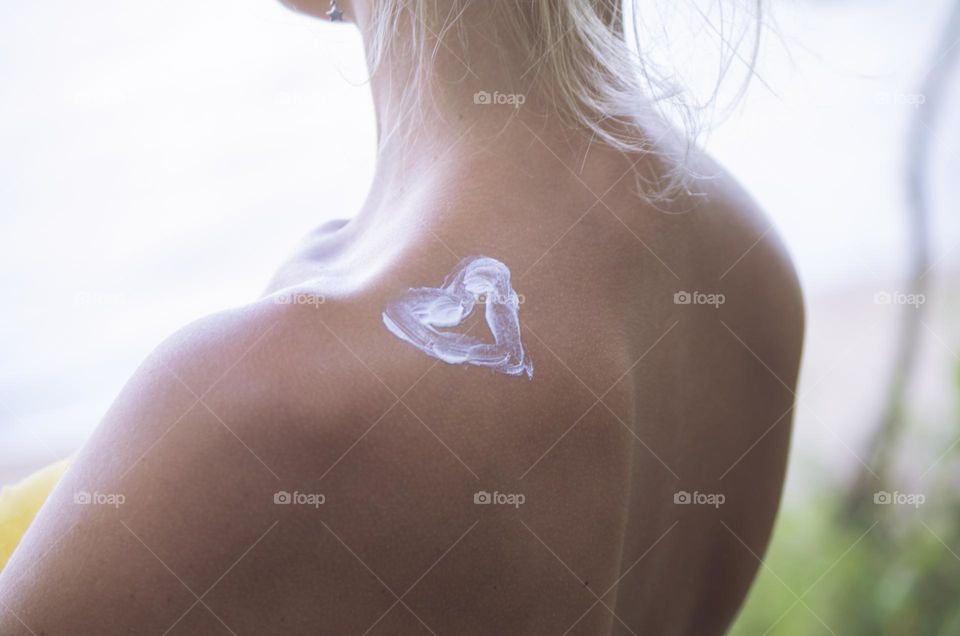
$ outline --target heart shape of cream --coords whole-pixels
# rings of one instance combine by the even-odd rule
[[[509,268],[499,260],[483,256],[471,256],[462,260],[439,288],[414,288],[388,306],[382,314],[384,325],[392,334],[430,356],[451,364],[468,364],[487,367],[508,375],[520,375],[524,373],[532,380],[533,363],[525,353],[521,340],[519,320],[519,297],[511,286]],[[457,327],[472,314],[478,304],[484,304],[486,322],[495,341],[491,344],[466,334],[439,330]]]

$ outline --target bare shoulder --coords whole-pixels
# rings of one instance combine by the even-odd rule
[[[717,280],[736,287],[753,287],[758,300],[769,300],[769,309],[779,308],[780,315],[789,319],[790,327],[801,336],[803,327],[803,298],[799,280],[791,258],[773,220],[735,178],[722,169],[710,158],[702,157],[698,165],[701,174],[696,183],[694,197],[703,201],[703,211],[696,216],[703,229],[698,236],[707,252],[709,267],[720,267],[716,274]]]
[[[795,375],[802,346],[804,327],[804,311],[801,285],[791,258],[773,220],[739,182],[705,153],[695,153],[689,160],[688,170],[694,175],[686,183],[688,191],[645,215],[659,217],[654,227],[663,238],[661,260],[671,275],[665,276],[692,305],[720,297],[723,304],[722,311],[706,312],[686,311],[686,317],[705,322],[712,322],[749,335],[756,352],[777,371],[785,376]]]
[[[804,336],[804,309],[801,285],[788,252],[773,221],[737,181],[709,159],[702,156],[698,169],[701,175],[694,183],[684,240],[688,241],[685,269],[681,274],[682,298],[675,298],[675,313],[688,327],[696,368],[715,389],[723,393],[733,408],[725,433],[732,457],[717,452],[728,465],[721,474],[730,485],[740,478],[747,489],[751,480],[761,476],[769,485],[766,499],[771,513],[778,501],[788,446]]]
[[[3,633],[161,633],[176,626],[172,633],[213,633],[224,630],[223,607],[247,603],[250,580],[273,578],[294,555],[278,549],[278,537],[288,537],[297,522],[279,528],[292,493],[317,493],[321,475],[356,438],[353,430],[389,402],[390,394],[336,336],[331,311],[310,291],[297,291],[279,303],[275,297],[200,320],[175,333],[157,348],[134,374],[54,492],[0,577],[0,602],[11,609],[0,618]],[[282,605],[262,615],[274,617],[284,612]],[[110,608],[93,613],[91,607]]]
[[[805,313],[801,284],[792,260],[774,222],[732,177],[721,173],[707,194],[716,210],[716,220],[704,224],[717,236],[718,262],[717,283],[730,299],[724,328],[771,375],[785,392],[779,394],[788,405],[794,402],[805,328]]]
[[[675,547],[670,561],[676,575],[656,576],[666,590],[673,584],[677,606],[687,608],[650,631],[667,631],[689,620],[688,633],[722,633],[733,618],[756,573],[768,543],[781,498],[788,457],[804,331],[803,299],[797,274],[772,221],[736,181],[704,157],[699,177],[691,182],[691,192],[665,210],[647,206],[637,214],[647,223],[636,231],[644,243],[637,251],[644,259],[635,276],[637,312],[638,364],[634,378],[640,435],[672,470],[666,477],[657,462],[639,460],[635,465],[635,483],[654,484],[659,476],[665,505],[656,511],[647,498],[634,500],[631,531],[642,537],[647,522],[661,513],[664,526],[679,521],[662,548]],[[717,506],[675,506],[673,496],[712,495],[724,502]],[[685,586],[691,576],[715,582],[694,591]]]

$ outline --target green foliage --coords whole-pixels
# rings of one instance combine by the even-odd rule
[[[923,519],[926,511],[907,506],[878,506],[877,519],[856,528],[839,519],[833,506],[819,504],[783,513],[773,543],[745,607],[731,632],[734,636],[843,634],[848,635],[954,635],[960,632],[960,559],[946,545],[960,546],[955,523],[934,523]]]
[[[919,481],[925,501],[920,505],[870,503],[861,514],[854,516],[843,513],[844,489],[837,484],[820,490],[830,495],[782,510],[765,562],[740,615],[730,633],[734,636],[811,636],[830,634],[849,636],[954,636],[960,633],[960,492],[956,489],[960,443]],[[959,432],[956,427],[946,431],[933,453],[934,458],[949,448]]]

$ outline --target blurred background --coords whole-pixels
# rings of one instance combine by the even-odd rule
[[[4,0],[0,5],[0,295],[4,299],[0,337],[0,484],[9,483],[78,449],[137,365],[162,338],[190,320],[256,297],[277,265],[304,233],[328,218],[349,216],[359,208],[372,173],[375,139],[360,40],[352,29],[301,18],[271,0],[167,0],[161,3]],[[703,142],[747,187],[767,211],[792,252],[807,294],[808,328],[785,501],[770,550],[733,634],[959,634],[960,625],[960,285],[960,4],[955,0],[772,0],[753,86],[738,106]],[[708,12],[724,0],[703,1]]]

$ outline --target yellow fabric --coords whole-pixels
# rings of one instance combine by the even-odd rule
[[[3,487],[0,491],[0,571],[4,568],[9,558],[49,494],[59,481],[69,464],[69,460],[65,459],[36,472],[15,485]]]

